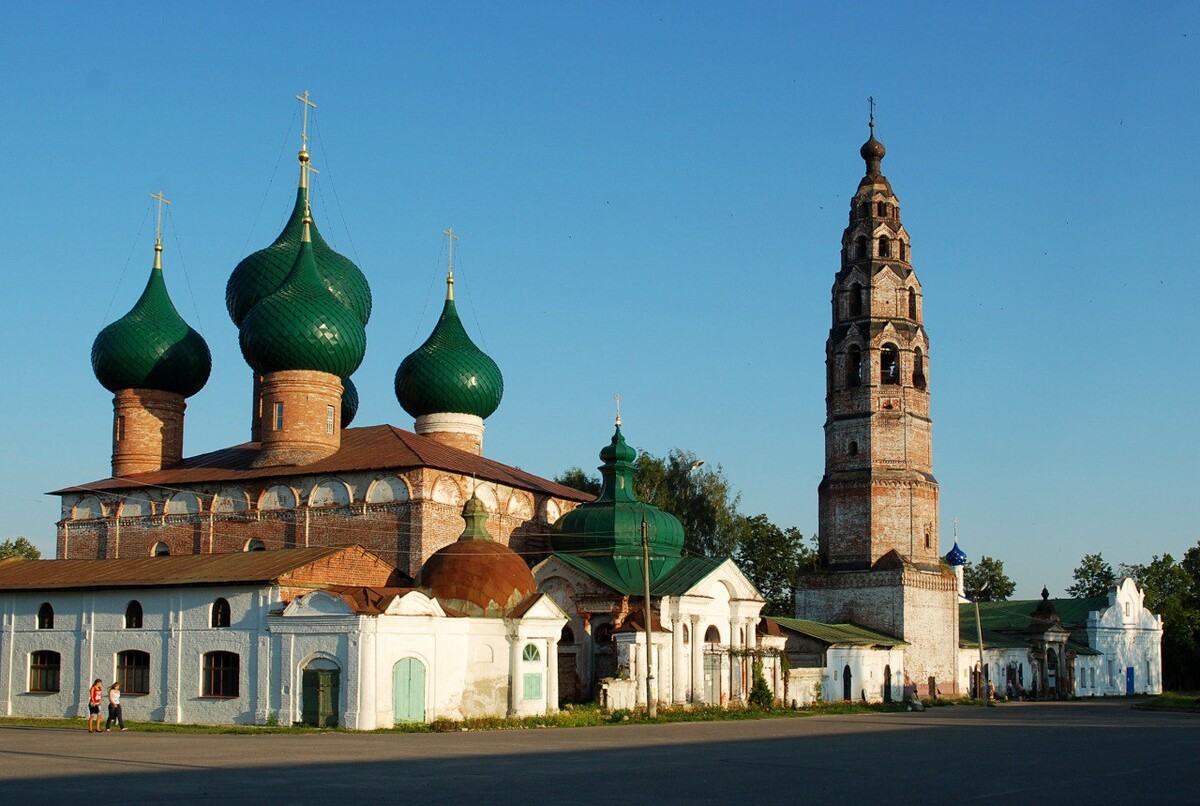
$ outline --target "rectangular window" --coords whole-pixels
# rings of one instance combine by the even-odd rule
[[[327,419],[326,426],[327,434],[333,434],[335,429],[335,408],[331,405],[327,405]]]
[[[125,415],[120,415],[116,417],[115,426],[115,440],[118,442],[124,441],[126,432]]]
[[[281,402],[275,402],[273,408],[274,424],[273,428],[275,431],[279,431],[283,430],[284,424],[284,404]]]
[[[117,659],[117,680],[120,684],[122,692],[128,694],[149,694],[150,666],[150,657],[148,653],[136,650],[128,650],[118,653]]]
[[[235,698],[239,696],[240,659],[236,653],[217,651],[204,654],[203,660],[202,695],[206,697]]]
[[[60,691],[60,677],[61,659],[59,653],[52,651],[44,650],[31,653],[30,662],[29,691],[36,693],[53,693]]]
[[[526,673],[523,677],[523,699],[528,700],[539,700],[542,696],[542,675],[539,673]]]

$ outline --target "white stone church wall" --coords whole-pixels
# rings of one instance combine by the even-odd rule
[[[1162,667],[1161,650],[1163,626],[1161,616],[1151,613],[1144,605],[1144,594],[1131,579],[1125,578],[1118,583],[1115,590],[1109,592],[1109,607],[1089,615],[1087,629],[1089,646],[1103,656],[1103,665],[1098,682],[1099,693],[1105,695],[1122,695],[1127,693],[1126,682],[1129,668],[1133,670],[1134,694],[1158,694],[1162,692]]]
[[[822,683],[823,699],[828,702],[845,700],[845,671],[848,666],[851,673],[851,699],[855,701],[884,702],[884,683],[890,670],[891,690],[891,699],[897,703],[903,698],[904,672],[904,651],[900,649],[877,649],[870,647],[830,647],[826,654],[826,663]]]

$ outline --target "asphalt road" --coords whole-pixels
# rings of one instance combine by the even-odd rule
[[[90,735],[83,730],[0,727],[0,803],[219,801],[265,800],[272,805],[328,801],[538,803],[685,802],[962,803],[1200,803],[1200,715],[1136,711],[1120,702],[1010,706],[986,710],[961,706],[906,713],[732,722],[446,734],[205,735],[125,733]]]

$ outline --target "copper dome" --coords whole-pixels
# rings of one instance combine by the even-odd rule
[[[518,554],[509,548],[493,541],[486,529],[487,510],[473,494],[463,507],[463,515],[466,525],[459,539],[436,552],[427,560],[420,574],[420,585],[444,605],[470,616],[498,617],[537,592],[532,572]]]

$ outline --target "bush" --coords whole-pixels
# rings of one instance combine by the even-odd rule
[[[755,657],[752,666],[753,683],[748,697],[750,705],[766,710],[770,710],[774,703],[774,696],[769,687],[763,673],[763,665],[761,659]]]

